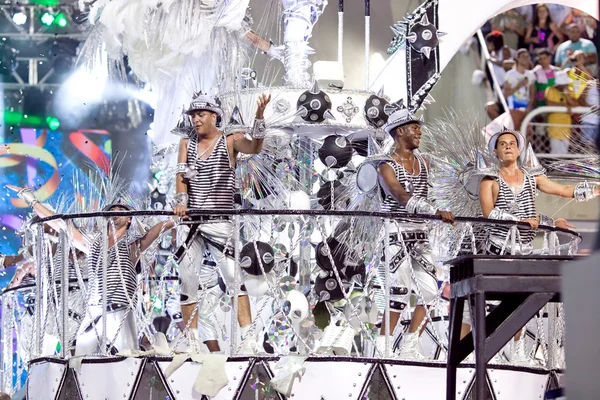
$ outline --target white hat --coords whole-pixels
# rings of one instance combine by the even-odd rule
[[[568,76],[568,72],[566,71],[557,71],[555,74],[555,81],[554,81],[556,86],[561,85],[568,85],[572,83],[572,79]]]
[[[219,104],[214,97],[208,95],[198,94],[194,96],[194,97],[189,107],[186,111],[186,114],[190,115],[195,111],[205,110],[216,113],[219,116],[223,117],[223,112]]]
[[[512,134],[516,138],[518,147],[522,155],[525,149],[525,140],[522,135],[518,131],[509,129],[504,127],[502,130],[494,134],[490,139],[488,143],[488,150],[490,155],[494,155],[494,151],[499,137],[504,134]]]
[[[423,121],[417,118],[406,108],[401,108],[396,111],[390,115],[388,121],[384,126],[384,130],[389,134],[396,128],[408,124],[413,123],[423,124]]]

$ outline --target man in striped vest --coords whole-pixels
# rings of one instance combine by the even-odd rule
[[[389,330],[392,334],[399,321],[401,313],[409,303],[410,293],[414,290],[422,304],[415,307],[408,330],[404,336],[402,348],[399,357],[403,359],[424,359],[419,350],[419,330],[426,315],[426,306],[433,304],[437,297],[438,291],[436,268],[433,262],[428,237],[428,230],[423,220],[408,219],[393,222],[390,232],[390,244],[385,251],[384,257],[388,259],[390,270],[390,323]],[[443,221],[451,223],[455,220],[451,212],[440,210],[428,200],[428,164],[418,152],[421,135],[421,122],[408,109],[402,108],[392,114],[384,128],[394,141],[392,158],[379,166],[379,182],[384,196],[382,211],[416,214],[440,215]],[[376,344],[380,351],[385,350],[385,336],[387,328],[384,320]]]
[[[272,96],[261,95],[258,99],[254,125],[250,133],[251,139],[239,132],[228,136],[218,128],[224,113],[213,97],[200,94],[194,97],[187,111],[193,127],[188,136],[180,140],[176,182],[175,215],[185,216],[188,209],[209,210],[228,210],[234,208],[236,158],[239,153],[258,154],[262,148],[265,132],[263,113]],[[186,240],[176,253],[175,257],[179,265],[182,314],[187,327],[186,334],[192,348],[197,350],[203,341],[211,352],[219,352],[220,325],[214,315],[220,293],[218,284],[219,276],[232,288],[234,277],[232,231],[232,222],[225,216],[211,215],[193,218]],[[241,351],[246,354],[254,353],[254,338],[247,338],[251,324],[250,302],[246,293],[239,296],[238,320],[244,347]],[[209,250],[213,260],[202,257],[204,250]]]

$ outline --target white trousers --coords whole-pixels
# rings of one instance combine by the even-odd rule
[[[106,344],[111,347],[109,353],[114,354],[126,350],[138,350],[137,330],[135,320],[134,311],[125,308],[117,311],[107,311],[106,316]],[[81,325],[77,336],[76,351],[76,355],[82,355],[97,354],[102,352],[101,346],[103,326],[101,312],[101,307],[94,306],[90,306],[90,309]]]

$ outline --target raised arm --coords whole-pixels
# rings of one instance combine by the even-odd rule
[[[78,229],[74,227],[72,223],[68,223],[60,219],[47,222],[51,227],[58,232],[58,231],[65,230],[69,235],[72,240],[75,247],[84,253],[88,253],[89,244],[86,238]],[[21,188],[11,185],[6,185],[6,187],[16,192],[19,198],[20,198],[26,202],[40,218],[47,218],[55,215],[55,213],[50,210],[39,202],[31,189],[27,187]]]
[[[254,154],[258,154],[262,149],[266,129],[264,121],[264,110],[271,99],[271,95],[261,94],[257,102],[257,109],[253,128],[251,132],[252,139],[251,140],[247,138],[242,134],[234,134],[232,140],[234,153]]]
[[[151,246],[153,242],[161,236],[161,234],[175,227],[175,223],[172,218],[168,220],[163,222],[161,222],[156,224],[147,232],[145,236],[140,239],[140,251],[144,251]]]

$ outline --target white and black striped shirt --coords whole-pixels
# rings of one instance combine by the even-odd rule
[[[415,176],[406,171],[402,164],[392,161],[386,161],[386,164],[393,168],[397,180],[408,193],[412,196],[421,197],[427,199],[428,195],[428,173],[426,164],[423,158],[419,154],[414,154],[418,162],[419,168],[419,174]],[[385,196],[382,205],[382,211],[387,212],[402,212],[406,213],[406,209],[404,205],[400,204],[394,197],[384,191]],[[410,182],[412,185],[412,191],[406,190]]]
[[[235,170],[230,164],[230,158],[226,138],[224,134],[219,137],[212,152],[208,158],[204,159],[198,159],[198,138],[196,134],[192,132],[189,142],[187,152],[187,161],[190,168],[197,170],[198,174],[194,178],[189,180],[188,187],[188,207],[195,209],[230,209],[234,208],[235,179]]]
[[[123,238],[119,239],[115,245],[108,249],[108,261],[106,282],[107,284],[107,304],[112,305],[116,304],[128,307],[136,305],[137,273],[131,257],[130,245],[126,235]],[[90,275],[94,276],[94,281],[93,300],[95,304],[101,304],[102,296],[102,239],[99,234],[94,240],[90,248],[89,259],[89,267]]]
[[[526,218],[533,218],[537,217],[535,202],[536,185],[535,178],[529,174],[524,170],[522,170],[524,174],[524,182],[521,191],[515,196],[508,184],[500,177],[495,178],[499,185],[498,197],[493,207],[511,214],[521,219]],[[507,237],[510,230],[510,226],[500,225],[494,225],[489,228],[490,235],[493,240],[503,242]],[[527,244],[534,240],[536,234],[534,230],[519,227],[520,241],[521,244]],[[518,210],[511,210],[510,205],[514,201],[518,202]]]

